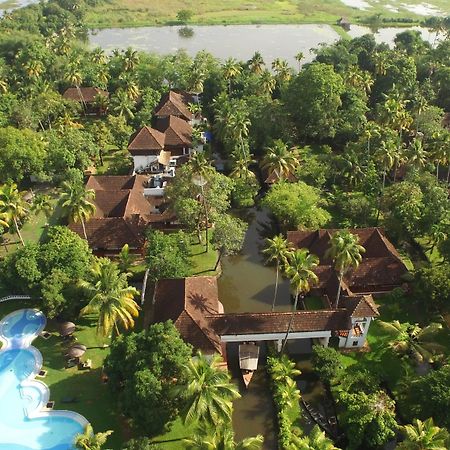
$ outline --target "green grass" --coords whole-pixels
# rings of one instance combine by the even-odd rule
[[[169,431],[158,436],[153,439],[153,442],[157,443],[162,449],[167,450],[185,450],[186,448],[182,440],[187,437],[191,437],[193,433],[192,427],[188,427],[182,423],[181,418],[177,418],[172,424]]]
[[[312,311],[325,309],[324,301],[321,297],[313,296],[306,296],[304,300],[306,310],[312,310]]]
[[[96,334],[96,316],[86,316],[76,321],[77,328],[75,334],[78,342],[87,346],[87,351],[82,359],[92,359],[92,369],[83,371],[75,367],[66,369],[64,355],[70,345],[64,342],[57,332],[55,322],[49,321],[46,328],[52,335],[48,340],[38,337],[32,344],[42,352],[44,362],[43,367],[48,373],[43,380],[50,389],[50,399],[55,401],[55,409],[68,409],[82,414],[92,425],[96,432],[110,430],[114,431],[108,441],[108,448],[120,449],[123,439],[122,427],[119,421],[119,414],[115,397],[110,391],[107,385],[101,382],[101,376],[103,361],[109,352],[108,348],[102,348],[103,340],[98,338]],[[0,318],[15,310],[26,307],[37,307],[36,302],[28,301],[11,301],[0,304]],[[63,397],[76,397],[77,402],[68,404],[62,402]]]
[[[420,238],[415,238],[415,241],[421,246],[423,250],[425,255],[430,263],[437,263],[442,262],[442,257],[437,247],[435,246],[430,252],[430,242],[428,237],[422,237]]]
[[[87,17],[88,26],[93,28],[155,26],[176,24],[176,13],[182,9],[188,9],[194,13],[190,24],[203,25],[250,24],[263,24],[324,23],[335,24],[338,19],[343,16],[347,18],[352,22],[363,22],[365,18],[379,13],[383,17],[397,19],[408,18],[420,21],[423,17],[402,8],[398,14],[387,10],[385,6],[391,4],[399,6],[399,2],[390,0],[370,1],[372,7],[365,10],[360,10],[345,5],[339,0],[318,0],[312,5],[310,0],[264,0],[245,2],[238,0],[230,0],[223,2],[216,0],[204,0],[200,2],[192,0],[168,0],[161,2],[154,0],[113,0],[106,2],[102,2],[97,6],[88,10]],[[450,10],[447,0],[430,0],[430,3],[449,14]],[[412,5],[423,4],[423,0],[411,0],[405,3]],[[344,38],[346,32],[337,31]]]
[[[189,251],[190,250],[192,266],[190,275],[193,276],[197,275],[204,276],[216,275],[218,271],[214,271],[214,267],[216,263],[217,257],[217,251],[213,249],[211,245],[210,245],[207,253],[205,243],[199,244],[194,236],[190,245]]]
[[[37,190],[34,192],[45,193],[52,197],[51,201],[53,209],[49,218],[48,219],[42,211],[37,214],[30,212],[25,223],[20,230],[23,238],[26,243],[33,242],[38,242],[44,234],[48,225],[55,225],[59,223],[61,219],[61,208],[57,205],[58,199],[58,195],[55,190],[46,190]],[[21,244],[18,236],[11,228],[8,233],[4,234],[3,238],[6,239],[7,245],[0,245],[0,255],[4,255],[21,247]]]
[[[410,376],[416,376],[416,364],[409,359],[400,357],[389,348],[389,343],[393,338],[383,331],[376,319],[370,326],[368,340],[370,351],[365,353],[354,352],[342,354],[341,360],[345,368],[354,365],[365,368],[387,382],[394,395],[403,416],[408,417],[409,406],[408,400],[401,397],[399,392],[402,382]],[[407,296],[402,304],[386,302],[387,297],[380,297],[375,300],[379,306],[380,316],[378,320],[389,321],[397,320],[401,322],[418,323],[422,326],[429,324],[432,320],[420,306],[412,304]],[[450,356],[450,327],[445,327],[434,340],[444,346],[444,353]]]
[[[97,174],[102,175],[126,175],[130,173],[132,166],[132,161],[129,154],[126,150],[121,150],[117,148],[109,148],[104,152],[103,159],[103,165],[99,164],[96,166]]]

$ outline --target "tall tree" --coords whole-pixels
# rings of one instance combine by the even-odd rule
[[[292,325],[293,319],[297,310],[298,302],[300,295],[304,296],[310,289],[312,285],[318,283],[318,278],[314,271],[314,269],[319,265],[319,260],[317,256],[309,253],[308,249],[299,249],[289,254],[285,270],[286,276],[290,279],[291,287],[294,293],[295,299],[285,337],[282,345],[281,352],[282,353],[286,345]]]
[[[232,408],[232,401],[241,397],[236,386],[231,382],[231,378],[228,372],[220,367],[222,359],[218,354],[214,355],[211,360],[200,353],[198,353],[195,358],[191,359],[185,369],[185,374],[186,384],[178,386],[175,393],[185,399],[185,405],[181,413],[185,423],[190,424],[198,422],[207,424],[213,427],[231,422]]]
[[[280,267],[284,267],[287,262],[288,254],[292,249],[287,240],[280,234],[271,239],[269,238],[266,239],[266,248],[262,251],[267,258],[267,262],[275,262],[276,266],[276,278],[275,285],[274,296],[272,304],[271,311],[274,311],[277,296],[278,288],[279,277]]]
[[[397,448],[399,450],[446,450],[450,441],[449,434],[446,429],[440,428],[434,424],[433,418],[429,418],[424,421],[417,419],[414,420],[412,425],[410,424],[402,427],[402,432],[405,434],[406,438]]]
[[[358,244],[359,238],[356,234],[351,233],[347,230],[344,230],[335,232],[330,241],[330,247],[326,253],[326,258],[329,258],[333,260],[335,268],[339,275],[339,283],[336,298],[335,308],[338,308],[343,278],[345,273],[351,268],[357,268],[362,260],[362,255],[365,251],[364,247]]]
[[[245,236],[247,226],[245,222],[228,214],[223,214],[216,219],[215,226],[212,235],[211,242],[213,246],[218,252],[218,257],[214,269],[216,270],[223,255],[233,255],[239,252],[242,248]]]
[[[193,437],[184,439],[183,441],[188,450],[259,450],[262,448],[263,440],[262,434],[255,437],[244,438],[241,442],[235,442],[234,433],[231,426],[222,425],[221,427],[212,429],[208,427],[201,426],[196,429]]]
[[[91,218],[95,213],[95,204],[92,202],[95,198],[95,191],[92,189],[86,189],[81,183],[74,183],[64,182],[62,186],[63,190],[60,198],[60,202],[63,210],[68,217],[75,222],[81,222],[85,239],[88,240],[86,231],[85,222]]]
[[[266,153],[261,163],[261,167],[270,173],[275,172],[280,180],[285,180],[291,175],[295,174],[299,166],[299,150],[295,147],[288,149],[287,145],[282,140],[275,140],[271,146],[267,148]]]
[[[76,449],[85,450],[99,450],[103,449],[109,436],[114,432],[110,430],[104,432],[94,433],[93,429],[91,424],[87,424],[84,429],[83,433],[77,434],[74,440],[74,445]]]
[[[2,217],[2,223],[9,226],[14,224],[14,228],[22,244],[25,245],[23,238],[20,231],[19,224],[20,221],[25,218],[28,212],[28,204],[24,198],[26,193],[19,191],[15,183],[10,182],[0,187],[0,217]]]
[[[438,323],[432,323],[422,329],[416,324],[412,325],[408,323],[400,323],[398,320],[391,322],[378,321],[380,327],[394,339],[388,344],[395,352],[401,355],[405,355],[412,358],[419,363],[424,361],[429,362],[433,362],[435,353],[440,353],[444,350],[443,346],[435,342],[436,335],[442,330],[442,325]]]
[[[309,434],[309,435],[300,438],[295,442],[296,448],[299,448],[303,450],[339,450],[333,443],[330,439],[326,437],[325,433],[322,431],[318,425],[315,425]]]
[[[98,313],[97,331],[104,337],[109,336],[113,328],[119,336],[120,333],[119,324],[127,330],[134,327],[134,320],[139,314],[140,309],[134,299],[139,293],[135,287],[128,286],[127,274],[121,273],[116,263],[106,258],[101,258],[94,262],[91,272],[91,280],[87,281],[80,281],[80,285],[88,294],[90,300],[88,305],[82,309],[81,315],[93,313]]]

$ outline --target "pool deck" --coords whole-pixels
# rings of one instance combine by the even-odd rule
[[[0,449],[6,449],[12,445],[15,449],[32,450],[45,450],[53,448],[60,450],[71,449],[73,440],[77,432],[82,432],[88,422],[83,416],[75,412],[66,410],[50,411],[46,410],[47,403],[50,399],[50,391],[46,384],[41,381],[34,379],[42,367],[43,359],[39,350],[32,346],[33,340],[40,335],[46,325],[46,319],[42,312],[36,309],[19,309],[5,316],[0,322],[0,340],[2,344],[0,351],[0,379],[4,378],[8,387],[8,391],[0,391],[0,406],[3,402],[5,411],[21,411],[22,418],[13,414],[0,414],[0,430],[4,426],[10,429],[16,424],[11,422],[11,418],[18,420],[16,431],[22,435],[17,437],[13,442],[0,442]],[[32,355],[33,361],[29,364],[25,365],[21,374],[15,364],[22,356],[28,354]],[[71,430],[65,435],[60,428],[50,431],[58,422]],[[49,435],[52,442],[43,442],[43,438]],[[12,387],[14,383],[19,395],[14,395]],[[24,425],[30,430],[20,428]],[[12,400],[20,404],[11,404]],[[22,445],[26,440],[28,445]],[[25,358],[25,363],[30,362]],[[30,433],[36,436],[30,437]],[[25,433],[28,439],[24,439]],[[59,436],[54,439],[53,435]]]

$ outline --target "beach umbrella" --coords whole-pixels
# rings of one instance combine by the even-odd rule
[[[63,336],[67,336],[72,334],[75,330],[75,324],[72,322],[63,322],[60,327],[60,335]]]
[[[72,358],[78,358],[82,356],[86,351],[86,346],[82,344],[75,344],[69,348],[67,355]]]

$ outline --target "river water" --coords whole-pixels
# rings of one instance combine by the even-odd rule
[[[139,50],[161,54],[170,54],[182,49],[192,56],[204,49],[221,60],[231,57],[244,61],[250,59],[256,50],[261,53],[265,61],[270,64],[274,59],[279,58],[287,60],[291,66],[297,67],[295,56],[299,51],[304,54],[303,62],[310,62],[314,57],[313,49],[318,47],[322,44],[330,44],[338,40],[340,36],[331,26],[322,24],[303,24],[299,25],[264,25],[192,26],[194,33],[192,37],[186,38],[179,35],[180,26],[172,26],[132,28],[118,28],[104,29],[91,32],[89,40],[92,47],[100,47],[110,52],[114,49],[125,49],[129,46]],[[375,35],[376,41],[380,43],[384,42],[391,45],[396,34],[409,28],[382,28]],[[350,37],[357,37],[371,32],[369,28],[357,25],[352,25],[349,33]],[[422,32],[423,37],[433,43],[436,35],[424,28],[414,27],[408,29],[416,29]]]

